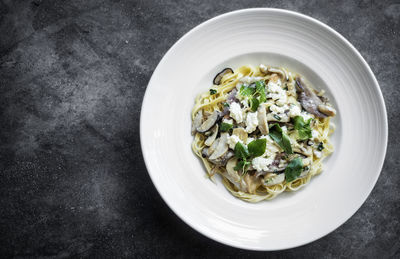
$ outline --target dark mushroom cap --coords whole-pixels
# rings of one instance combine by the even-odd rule
[[[222,80],[223,76],[229,73],[234,73],[233,69],[229,68],[225,68],[215,76],[213,80],[213,84],[215,85],[219,85],[221,82],[221,78]]]
[[[298,99],[302,107],[308,112],[320,118],[325,118],[328,116],[327,115],[319,111],[318,106],[322,103],[321,99],[317,96],[311,88],[306,85],[305,84],[301,77],[297,77],[295,78],[296,82],[296,86],[297,90],[299,93]]]

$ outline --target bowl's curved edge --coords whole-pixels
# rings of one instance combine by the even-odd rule
[[[151,85],[154,75],[165,61],[172,51],[191,34],[200,29],[208,24],[225,17],[241,13],[256,11],[271,11],[293,15],[310,21],[322,27],[332,33],[347,45],[351,50],[361,61],[372,78],[377,91],[382,110],[384,114],[383,118],[384,122],[384,151],[380,158],[379,172],[376,176],[373,183],[370,188],[368,194],[363,197],[363,201],[354,212],[353,212],[338,225],[327,232],[294,246],[271,249],[267,249],[259,247],[242,246],[219,240],[205,233],[197,226],[181,215],[166,198],[163,193],[159,192],[160,195],[169,208],[184,222],[201,234],[217,242],[233,247],[256,251],[275,251],[289,249],[299,247],[315,241],[329,234],[341,226],[355,214],[366,201],[373,189],[379,177],[382,170],[387,150],[388,136],[388,124],[386,106],[379,84],[373,72],[368,64],[359,52],[345,37],[329,26],[312,17],[293,11],[276,8],[250,8],[246,9],[242,9],[222,14],[205,21],[195,27],[183,35],[165,54],[154,71],[149,81],[148,86]],[[148,92],[146,88],[141,108],[140,122],[140,140],[143,157],[147,170],[149,167],[150,162],[146,157],[143,141],[143,135],[145,130],[143,124],[144,121],[143,110],[146,104],[148,98]],[[155,180],[150,171],[148,170],[151,179],[158,192],[159,189]]]

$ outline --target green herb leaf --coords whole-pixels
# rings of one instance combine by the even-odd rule
[[[234,168],[235,171],[242,171],[242,174],[245,174],[247,171],[247,169],[250,164],[250,162],[245,159],[244,160],[240,160],[236,165]]]
[[[243,85],[242,86],[240,90],[240,95],[249,97],[253,97],[250,100],[251,105],[251,109],[254,113],[258,108],[259,104],[266,101],[265,87],[265,83],[261,80],[254,83],[249,86]]]
[[[303,117],[301,116],[297,116],[293,119],[294,123],[294,128],[297,130],[299,137],[300,140],[306,140],[312,137],[312,131],[310,126],[311,118],[305,122]]]
[[[234,149],[235,155],[237,158],[242,159],[247,159],[245,158],[249,157],[249,152],[246,146],[239,142],[237,142]]]
[[[282,131],[281,127],[279,126],[280,125],[276,123],[269,126],[270,130],[269,129],[269,134],[272,139],[277,142],[281,141],[281,137]]]
[[[240,95],[245,96],[252,96],[255,92],[255,88],[250,87],[243,85],[242,86],[240,89]]]
[[[282,133],[282,143],[283,147],[282,147],[287,154],[293,154],[293,153],[289,137],[284,133]]]
[[[259,95],[259,102],[262,103],[266,101],[267,100],[265,90],[265,85],[264,81],[260,80],[260,81],[255,82],[256,87],[256,91]]]
[[[323,142],[320,142],[317,148],[319,150],[317,151],[322,151],[324,148]]]
[[[291,154],[293,153],[289,138],[282,130],[282,128],[278,125],[280,124],[275,123],[270,127],[269,136],[284,150],[287,154]]]
[[[244,161],[238,161],[238,162],[234,168],[235,171],[239,171],[242,170],[242,169],[244,165]]]
[[[230,131],[228,130],[232,129],[233,125],[228,123],[222,122],[220,126],[220,131],[223,132]]]
[[[253,112],[257,111],[258,107],[259,107],[260,101],[256,98],[253,97],[251,100],[251,109]]]
[[[210,90],[210,95],[213,95],[217,93],[217,90],[215,89],[210,89],[209,92]]]
[[[250,156],[255,157],[261,156],[265,153],[266,145],[266,139],[264,138],[260,139],[259,139],[251,141],[248,145],[248,149]]]
[[[290,162],[286,168],[285,171],[285,176],[286,182],[290,182],[296,179],[301,174],[303,165],[302,159],[299,157],[298,157],[294,159],[290,161]]]
[[[226,107],[230,107],[229,103],[226,102],[222,104],[224,105],[222,106]]]

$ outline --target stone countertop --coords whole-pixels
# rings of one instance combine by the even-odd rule
[[[400,138],[398,133],[400,111],[400,1],[210,1],[54,1],[46,0],[22,1],[2,0],[0,4],[0,198],[0,254],[8,256],[47,257],[89,256],[94,257],[231,257],[289,257],[298,258],[375,257],[386,258],[400,256]],[[225,12],[250,7],[275,7],[298,11],[326,23],[347,38],[360,52],[372,68],[380,84],[386,103],[389,122],[389,141],[386,159],[380,178],[368,199],[351,219],[332,233],[312,243],[298,248],[270,253],[254,252],[232,248],[215,242],[196,232],[178,218],[161,199],[148,176],[140,148],[139,127],[140,108],[146,87],[153,71],[165,52],[185,33],[203,21]]]

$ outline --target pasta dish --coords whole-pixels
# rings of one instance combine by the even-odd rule
[[[212,87],[208,91],[197,96],[191,115],[193,140],[192,147],[193,151],[203,162],[209,178],[213,180],[215,175],[220,175],[226,188],[236,197],[249,202],[256,202],[272,199],[284,191],[295,191],[308,183],[312,177],[322,172],[322,160],[333,152],[333,147],[329,139],[334,130],[334,126],[329,119],[337,114],[323,91],[318,91],[311,87],[301,75],[290,72],[284,68],[271,67],[262,64],[256,67],[247,65],[235,69],[227,68],[218,73],[214,78]]]

